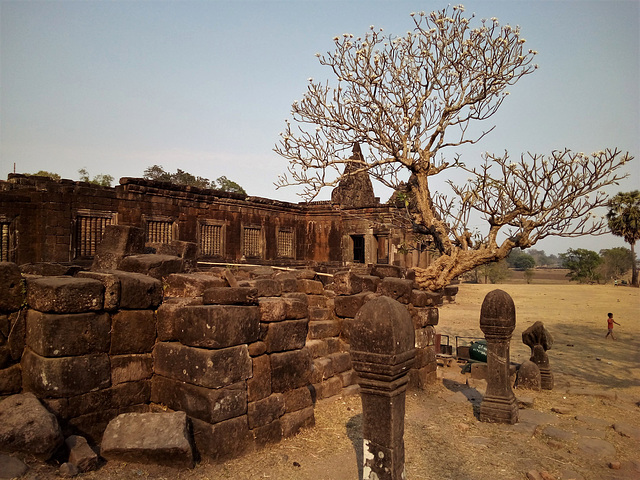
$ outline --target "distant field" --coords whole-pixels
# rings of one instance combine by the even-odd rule
[[[566,285],[571,284],[578,284],[575,282],[571,282],[567,276],[569,269],[553,268],[535,268],[531,284],[562,284]],[[510,269],[511,274],[510,277],[501,282],[503,284],[525,284],[527,283],[524,276],[524,271],[521,271]]]

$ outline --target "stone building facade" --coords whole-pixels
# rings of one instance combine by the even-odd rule
[[[115,188],[98,186],[87,183],[16,174],[10,174],[7,181],[0,181],[0,260],[19,264],[45,262],[76,263],[90,263],[107,224],[139,226],[146,232],[146,245],[151,253],[175,241],[196,243],[198,261],[217,263],[240,263],[293,266],[312,265],[329,269],[350,264],[391,264],[405,267],[426,266],[430,260],[427,250],[410,247],[416,243],[412,234],[394,225],[393,218],[398,213],[394,206],[382,204],[375,198],[367,174],[350,176],[334,190],[331,201],[297,204],[238,194],[131,178],[122,178]]]

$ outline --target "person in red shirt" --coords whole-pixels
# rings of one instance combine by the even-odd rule
[[[608,332],[605,337],[606,339],[610,334],[613,340],[615,340],[615,336],[613,334],[613,324],[620,325],[620,324],[613,320],[613,313],[608,313],[608,320],[607,318],[608,326]]]

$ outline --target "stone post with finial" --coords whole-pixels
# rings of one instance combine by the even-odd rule
[[[487,294],[482,304],[480,318],[480,327],[484,334],[487,341],[487,384],[486,393],[481,404],[479,417],[480,421],[498,423],[515,424],[518,420],[518,405],[510,384],[510,342],[516,321],[515,305],[511,297],[504,291],[497,289]]]
[[[415,355],[415,343],[413,322],[405,306],[388,297],[381,296],[365,303],[356,316],[350,330],[352,362],[357,373],[360,387],[363,413],[363,480],[398,480],[405,479],[404,462],[404,430],[405,394],[409,378],[408,373],[414,361]]]

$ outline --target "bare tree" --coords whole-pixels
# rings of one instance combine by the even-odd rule
[[[321,64],[330,67],[337,78],[337,86],[310,81],[302,101],[292,103],[293,124],[288,120],[275,151],[290,161],[288,172],[279,178],[276,186],[303,185],[303,197],[313,200],[323,187],[336,186],[343,176],[365,172],[385,185],[398,190],[409,173],[407,210],[415,232],[432,236],[441,256],[427,269],[416,269],[416,278],[424,288],[439,289],[457,276],[480,265],[505,258],[513,247],[525,248],[550,235],[569,237],[603,232],[603,221],[590,221],[590,211],[606,204],[606,195],[600,190],[624,177],[613,173],[632,157],[613,149],[587,154],[556,150],[549,155],[526,154],[513,161],[507,155],[486,154],[482,166],[468,167],[455,155],[447,161],[441,150],[480,141],[493,127],[472,135],[469,126],[475,121],[487,120],[495,114],[508,94],[507,88],[538,67],[532,62],[537,52],[526,49],[518,27],[500,26],[497,19],[483,20],[473,27],[474,17],[465,18],[462,5],[430,13],[411,14],[415,27],[403,37],[387,36],[373,26],[362,38],[347,34],[334,38],[336,51],[317,55]],[[462,168],[472,177],[463,185],[449,181],[453,193],[450,197],[431,191],[429,177]],[[488,223],[487,232],[473,236],[467,226],[474,211]],[[343,153],[355,144],[367,145],[367,154],[349,158]]]

